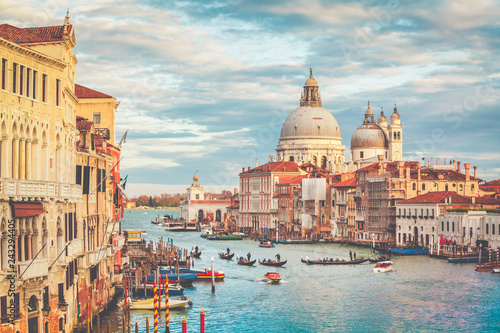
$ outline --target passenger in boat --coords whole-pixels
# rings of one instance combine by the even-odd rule
[[[337,257],[335,261],[338,262],[339,262],[339,259]]]
[[[353,255],[355,261],[356,259],[356,253],[354,250]]]
[[[333,258],[331,258],[330,257],[329,262],[333,262]]]

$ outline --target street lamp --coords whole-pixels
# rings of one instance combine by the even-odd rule
[[[214,269],[214,258],[212,255],[211,260],[211,273],[212,289],[212,293],[216,292],[215,291],[215,286]]]

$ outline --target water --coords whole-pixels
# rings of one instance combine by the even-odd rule
[[[147,231],[146,239],[158,240],[159,236],[173,237],[175,245],[191,249],[197,244],[202,252],[201,259],[195,261],[195,268],[210,267],[210,256],[214,257],[215,269],[226,272],[226,281],[216,283],[216,292],[212,295],[210,282],[196,282],[193,288],[186,289],[185,295],[193,301],[193,306],[181,312],[171,312],[171,332],[181,332],[182,315],[188,322],[188,332],[199,332],[199,314],[202,307],[206,315],[206,332],[320,332],[349,331],[353,332],[492,331],[500,331],[499,275],[475,272],[473,264],[456,265],[423,256],[394,258],[394,272],[376,274],[372,272],[373,264],[367,263],[349,266],[309,266],[300,262],[300,256],[315,258],[331,257],[348,259],[349,249],[356,251],[358,257],[370,255],[369,249],[342,246],[335,244],[279,245],[275,248],[260,248],[255,241],[211,241],[200,238],[198,233],[169,233],[149,222],[158,215],[177,213],[177,211],[135,210],[126,212],[122,225],[122,229],[142,229]],[[282,260],[289,260],[283,269],[259,266],[249,267],[237,265],[235,260],[227,261],[218,258],[217,253],[225,250],[228,246],[238,256],[244,256],[251,251],[252,258],[269,259],[280,253]],[[145,332],[145,316],[149,316],[152,333],[153,312],[133,312],[131,323],[139,322],[140,332]],[[260,280],[264,273],[275,270],[281,275],[284,282],[278,285],[265,284]],[[112,332],[121,332],[121,310],[116,310],[102,320],[112,322]],[[159,325],[159,332],[165,332],[165,324],[163,318]]]

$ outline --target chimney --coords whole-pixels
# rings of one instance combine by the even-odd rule
[[[465,171],[466,182],[467,181],[471,180],[470,179],[470,163],[464,163]]]
[[[379,163],[379,174],[381,174],[385,173],[385,172],[382,161],[383,161],[384,157],[384,155],[377,155]]]
[[[456,161],[453,157],[453,163],[454,169],[456,172]]]
[[[459,173],[461,173],[461,161],[459,161],[457,162],[458,166],[457,171]]]
[[[421,164],[419,161],[417,164],[417,180],[420,181],[421,179]]]
[[[397,163],[399,175],[400,180],[402,177],[403,179],[403,170],[404,162],[402,161],[398,161]]]
[[[474,165],[474,178],[477,178],[477,167],[478,166]]]
[[[243,166],[242,168],[242,173],[246,172],[245,171],[245,168]]]

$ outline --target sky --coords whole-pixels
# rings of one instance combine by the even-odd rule
[[[241,168],[266,163],[275,151],[283,121],[299,104],[300,94],[311,67],[319,86],[324,107],[332,113],[339,123],[348,161],[351,135],[362,123],[368,100],[377,117],[382,107],[388,117],[396,103],[403,127],[403,159],[425,161],[447,158],[478,166],[478,177],[487,180],[500,178],[500,73],[498,69],[500,48],[500,2],[483,0],[429,1],[268,1],[253,0],[147,1],[132,0],[66,1],[1,0],[0,5],[0,22],[22,27],[61,25],[68,9],[76,33],[77,83],[113,96],[120,102],[115,123],[117,143],[128,128],[127,142],[122,145],[122,176],[128,175],[127,190],[129,196],[184,192],[197,169],[201,184],[213,191],[236,188]]]

